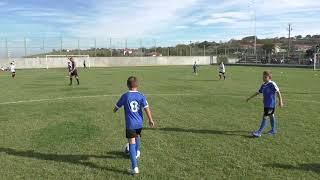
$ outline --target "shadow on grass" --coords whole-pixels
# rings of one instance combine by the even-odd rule
[[[204,82],[209,82],[220,81],[217,79],[184,79],[172,78],[170,80],[182,81],[180,82],[184,81],[184,82],[188,81],[195,82],[193,81]]]
[[[10,155],[21,157],[33,158],[34,159],[51,161],[68,163],[77,165],[81,165],[96,169],[103,170],[105,170],[119,173],[126,174],[126,171],[120,170],[118,169],[99,166],[93,163],[88,161],[91,158],[112,159],[115,159],[124,158],[124,157],[123,153],[118,152],[120,153],[111,152],[107,154],[112,154],[108,156],[84,155],[70,155],[64,154],[66,155],[58,154],[51,154],[36,152],[31,150],[29,151],[19,151],[14,149],[8,148],[0,148],[0,153],[2,152],[7,154]]]
[[[290,170],[297,170],[308,171],[312,171],[316,173],[320,173],[320,163],[303,164],[299,164],[296,166],[291,165],[287,164],[284,164],[277,163],[273,164],[269,164],[265,165],[267,167],[278,168]]]
[[[220,135],[233,136],[237,136],[249,138],[251,138],[253,137],[249,135],[250,133],[251,132],[243,131],[224,131],[216,130],[198,129],[192,129],[174,128],[154,128],[156,129],[148,128],[144,128],[147,130],[153,130],[157,131],[157,130],[161,131],[174,132],[194,133],[201,134],[209,134]]]

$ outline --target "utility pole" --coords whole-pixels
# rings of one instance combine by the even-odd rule
[[[27,55],[27,41],[25,37],[24,39],[24,48],[25,58]]]
[[[289,22],[288,29],[288,58],[290,56],[291,46],[291,31],[293,30],[290,23]]]
[[[190,41],[190,56],[192,56],[192,41]]]
[[[7,38],[5,38],[5,47],[7,55],[7,59],[9,60],[9,55],[8,42]]]
[[[112,39],[110,37],[109,43],[110,55],[112,58],[112,51],[113,53],[112,46]]]
[[[44,57],[45,55],[45,39],[43,37],[42,42],[42,51]]]
[[[155,48],[154,51],[156,57],[157,55],[157,43],[155,38],[154,41]]]
[[[97,48],[96,37],[94,40],[94,45],[95,53],[95,57],[97,57]]]
[[[142,41],[142,39],[140,39],[140,53],[141,53],[140,55],[142,58],[143,54]]]
[[[80,40],[78,38],[78,55],[80,55]]]
[[[206,45],[204,45],[204,56],[206,56]]]
[[[60,41],[60,55],[62,55],[63,43],[63,38],[61,36]]]

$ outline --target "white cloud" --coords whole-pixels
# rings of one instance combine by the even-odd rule
[[[80,36],[87,36],[104,37],[108,36],[119,37],[129,37],[134,36],[136,37],[156,34],[176,23],[183,14],[185,10],[189,10],[198,0],[164,0],[160,1],[140,0],[133,3],[130,1],[120,1],[116,8],[111,7],[106,3],[100,4],[100,8],[98,8],[97,16],[92,17],[92,22],[84,22],[81,24],[76,25],[69,29],[70,33]]]
[[[188,29],[190,27],[183,25],[179,25],[174,27],[177,29]]]

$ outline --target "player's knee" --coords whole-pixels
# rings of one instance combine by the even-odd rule
[[[128,138],[128,143],[131,144],[135,144],[136,142],[135,138]]]

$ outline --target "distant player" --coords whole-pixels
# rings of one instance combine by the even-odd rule
[[[225,72],[226,72],[224,63],[222,61],[219,67],[219,80],[221,80],[223,76],[224,80],[226,79]]]
[[[70,66],[69,71],[70,85],[69,83],[70,87],[72,84],[73,76],[76,78],[78,86],[80,84],[78,74],[76,67],[76,64],[73,58],[74,57],[66,57],[69,59],[71,67]]]
[[[145,97],[142,93],[138,92],[138,81],[136,77],[130,76],[127,81],[127,86],[129,90],[128,92],[123,94],[116,104],[114,108],[114,113],[118,111],[118,109],[124,106],[125,117],[126,131],[126,138],[128,139],[130,155],[131,165],[131,169],[127,172],[131,175],[139,174],[138,164],[136,159],[140,157],[139,145],[140,147],[140,140],[143,124],[143,114],[142,109],[144,109],[148,117],[149,121],[149,125],[152,129],[155,126],[149,106],[147,101]]]
[[[199,66],[198,67],[196,60],[193,66],[193,72],[195,75],[199,75],[198,74],[197,70]]]
[[[261,125],[259,130],[252,133],[253,137],[260,137],[262,134],[266,126],[268,117],[270,118],[271,128],[272,128],[268,133],[268,135],[272,135],[276,134],[277,130],[276,129],[276,121],[274,113],[275,112],[276,100],[275,96],[277,95],[280,107],[283,107],[283,102],[281,94],[279,89],[275,82],[272,81],[272,73],[269,71],[264,71],[263,74],[263,83],[258,92],[257,92],[247,99],[247,102],[261,93],[263,94],[264,111],[263,118]]]
[[[86,59],[85,61],[84,59],[83,64],[84,69],[86,69],[87,68],[86,63]]]
[[[10,65],[10,71],[12,75],[12,79],[15,79],[16,74],[16,70],[15,67],[14,62],[11,62]]]

